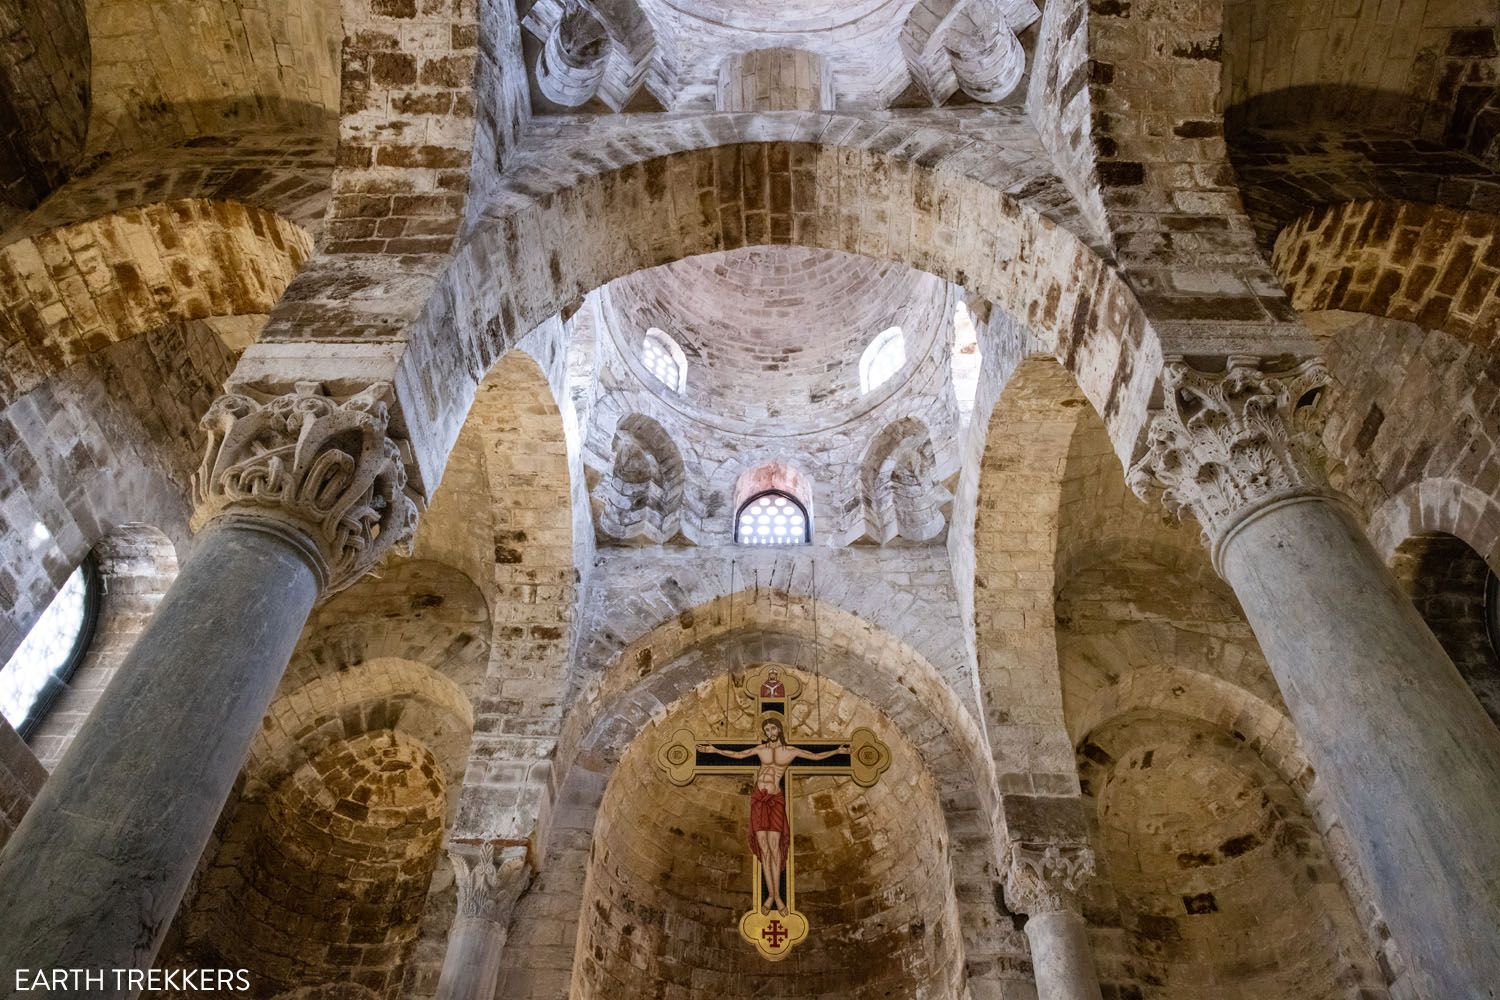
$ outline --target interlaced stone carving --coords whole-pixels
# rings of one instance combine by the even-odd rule
[[[458,898],[457,917],[477,919],[505,925],[518,898],[529,884],[532,872],[524,847],[509,847],[497,860],[494,843],[483,843],[477,854],[450,848],[449,857],[454,869]]]
[[[1006,903],[1013,910],[1031,915],[1068,910],[1078,911],[1078,895],[1083,883],[1095,873],[1095,859],[1092,849],[1083,844],[1038,844],[1012,843],[1010,850],[1005,886]]]
[[[399,448],[389,434],[390,385],[371,386],[343,402],[322,395],[317,383],[299,383],[294,392],[264,402],[237,392],[218,397],[200,423],[210,436],[204,459],[194,478],[195,529],[219,517],[259,520],[291,529],[313,542],[327,595],[348,586],[377,564],[394,547],[408,548],[414,535],[418,509],[406,493],[406,474]]]
[[[1165,403],[1150,424],[1145,454],[1131,467],[1128,479],[1133,490],[1144,500],[1159,499],[1169,512],[1179,516],[1185,508],[1194,514],[1209,539],[1215,539],[1232,516],[1255,502],[1281,495],[1322,488],[1327,484],[1316,452],[1312,421],[1317,391],[1330,383],[1326,368],[1314,358],[1280,372],[1264,371],[1257,358],[1233,356],[1223,374],[1206,373],[1190,367],[1179,357],[1167,357],[1162,373]]]

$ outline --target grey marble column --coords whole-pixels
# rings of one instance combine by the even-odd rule
[[[211,447],[195,482],[199,534],[193,552],[97,706],[0,856],[0,974],[22,968],[149,969],[240,769],[318,594],[347,586],[412,529],[416,510],[402,492],[405,476],[386,432],[386,406],[377,390],[338,404],[303,385],[298,392],[263,403],[244,396],[222,396],[204,419]],[[106,988],[99,996],[129,996],[131,991]]]
[[[1324,486],[1312,444],[1298,425],[1326,374],[1311,362],[1279,375],[1267,374],[1251,359],[1232,359],[1227,374],[1208,376],[1173,360],[1165,373],[1168,407],[1152,424],[1148,456],[1132,471],[1137,487],[1160,490],[1169,506],[1191,509],[1203,526],[1217,568],[1232,586],[1272,668],[1300,736],[1348,832],[1385,917],[1425,996],[1485,999],[1500,996],[1500,736],[1457,670],[1386,568],[1342,500]]]
[[[1011,909],[1028,915],[1024,928],[1030,948],[1038,1000],[1103,1000],[1078,896],[1082,883],[1094,873],[1093,851],[1083,844],[1014,844],[1010,846],[1004,894]]]
[[[531,871],[524,847],[510,847],[497,859],[492,844],[484,844],[477,853],[450,849],[449,856],[454,869],[458,898],[455,919],[451,929],[436,994],[437,1000],[493,1000],[497,989],[501,962],[510,919],[515,903],[530,881]]]

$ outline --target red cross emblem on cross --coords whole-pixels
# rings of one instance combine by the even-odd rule
[[[779,920],[773,918],[767,927],[761,931],[761,936],[768,941],[771,948],[775,949],[779,948],[783,940],[790,936],[790,932],[783,926]]]

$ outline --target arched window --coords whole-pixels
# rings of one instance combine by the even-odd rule
[[[903,333],[900,327],[891,327],[878,335],[868,346],[862,356],[860,364],[860,383],[862,393],[869,393],[892,377],[904,366],[906,359]]]
[[[0,672],[0,712],[24,738],[40,722],[83,658],[89,643],[97,614],[99,595],[98,573],[89,557],[71,575]]]
[[[736,542],[746,545],[792,545],[805,544],[811,541],[810,522],[805,509],[796,499],[782,491],[764,491],[752,497],[741,506],[736,520]]]
[[[654,327],[647,330],[642,342],[641,353],[642,360],[648,370],[663,384],[675,392],[681,392],[685,389],[686,377],[686,359],[679,345],[659,329]]]
[[[964,302],[960,301],[955,307],[952,370],[954,394],[961,420],[966,426],[974,409],[982,363],[977,331],[973,316]]]

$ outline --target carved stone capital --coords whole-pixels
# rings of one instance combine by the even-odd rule
[[[1189,366],[1179,357],[1166,358],[1162,375],[1164,403],[1149,425],[1145,454],[1132,465],[1127,480],[1143,501],[1159,500],[1170,514],[1192,511],[1212,546],[1240,513],[1264,500],[1326,489],[1326,478],[1317,450],[1313,411],[1318,391],[1331,382],[1325,366],[1313,358],[1279,371],[1265,371],[1257,358],[1232,355],[1223,373],[1205,373]]]
[[[318,383],[299,383],[294,392],[263,401],[237,392],[218,397],[200,423],[209,438],[205,456],[194,478],[194,527],[198,530],[217,518],[246,522],[300,541],[319,573],[325,596],[349,586],[377,564],[393,547],[409,548],[416,526],[418,508],[406,492],[406,471],[398,445],[389,434],[390,384],[375,384],[343,402],[322,395]]]
[[[448,852],[454,871],[458,896],[457,917],[489,921],[505,927],[516,902],[531,880],[532,871],[525,847],[507,847],[497,859],[494,843],[484,843],[477,851],[452,849]]]
[[[1016,842],[1010,846],[1005,885],[1006,904],[1013,910],[1031,915],[1079,909],[1078,894],[1083,884],[1095,872],[1095,859],[1092,849],[1083,844],[1031,844]]]

